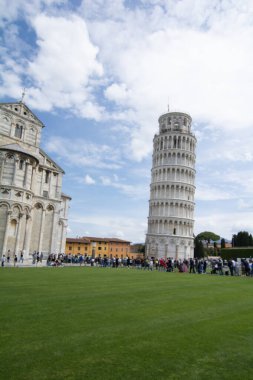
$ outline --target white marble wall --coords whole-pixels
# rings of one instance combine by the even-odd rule
[[[0,257],[10,251],[11,256],[18,255],[22,252],[26,258],[30,257],[34,250],[45,253],[43,254],[64,252],[65,246],[69,196],[63,196],[61,191],[63,170],[51,160],[49,156],[39,148],[39,144],[43,125],[23,103],[8,104],[0,104]],[[22,132],[18,137],[16,128],[22,126]]]

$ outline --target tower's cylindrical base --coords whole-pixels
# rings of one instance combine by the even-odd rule
[[[189,238],[180,237],[178,238],[174,236],[150,235],[148,233],[146,240],[146,257],[153,257],[158,259],[163,258],[163,259],[172,258],[178,260],[188,260],[194,256],[194,239],[189,237]]]

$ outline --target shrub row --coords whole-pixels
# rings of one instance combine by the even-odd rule
[[[251,247],[249,248],[222,248],[221,251],[221,257],[226,260],[240,258],[248,258],[253,257],[253,248]]]

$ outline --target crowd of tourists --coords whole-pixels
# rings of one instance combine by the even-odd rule
[[[21,252],[19,258],[16,254],[12,257],[10,250],[8,250],[7,255],[2,255],[1,260],[1,266],[4,267],[5,265],[10,266],[11,264],[12,259],[13,261],[13,266],[17,266],[19,262],[20,263],[22,264],[24,261],[24,257],[23,252]]]
[[[154,271],[153,270],[172,272],[179,272],[181,273],[188,272],[192,274],[196,273],[199,274],[211,274],[238,276],[240,275],[253,276],[253,260],[245,259],[237,260],[222,260],[221,258],[209,259],[204,259],[192,258],[188,260],[177,260],[170,258],[166,259],[145,258],[138,257],[134,259],[129,257],[122,258],[118,257],[93,257],[86,255],[67,255],[62,254],[58,255],[48,255],[47,265],[52,266],[73,265],[97,267],[138,269]]]
[[[227,260],[223,260],[220,258],[205,259],[191,258],[188,260],[177,260],[170,258],[164,259],[166,258],[157,259],[152,257],[150,258],[144,258],[138,257],[134,259],[129,257],[122,258],[118,257],[94,257],[86,255],[81,255],[61,254],[49,254],[46,261],[46,266],[57,266],[72,265],[111,268],[123,268],[145,270],[153,271],[154,270],[170,272],[176,272],[183,273],[187,272],[191,274],[208,274],[239,276],[240,275],[253,276],[253,260],[249,259]],[[19,256],[15,255],[12,257],[9,250],[7,256],[3,255],[1,259],[1,266],[17,266],[24,263],[23,253],[21,252]],[[43,265],[43,253],[34,251],[32,255],[32,265]]]

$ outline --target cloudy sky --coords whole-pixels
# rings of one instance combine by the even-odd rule
[[[253,0],[247,0],[4,0],[0,0],[0,102],[21,100],[22,87],[26,87],[25,102],[47,127],[43,130],[42,148],[65,169],[64,192],[72,196],[69,218],[69,237],[88,235],[117,237],[137,242],[144,242],[147,225],[150,176],[153,135],[158,131],[158,117],[167,110],[168,101],[171,109],[187,112],[193,117],[193,130],[198,139],[197,160],[195,234],[208,229],[230,240],[232,234],[242,230],[253,232],[253,107]]]

